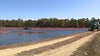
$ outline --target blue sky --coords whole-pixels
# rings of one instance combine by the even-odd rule
[[[93,17],[100,18],[100,0],[0,0],[0,19],[14,19],[21,18],[25,20],[29,19],[33,19],[48,18],[54,17],[59,18],[80,18],[87,17],[89,18]]]

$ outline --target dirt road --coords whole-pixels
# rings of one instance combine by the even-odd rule
[[[68,36],[63,38],[55,39],[50,41],[46,41],[41,43],[39,43],[32,45],[22,46],[13,48],[1,49],[0,52],[0,56],[70,56],[72,54],[74,54],[72,53],[78,49],[76,48],[78,48],[88,41],[92,38],[93,38],[93,35],[94,37],[96,33],[99,33],[97,32],[92,33],[94,32],[84,32],[86,33],[75,34],[77,35]]]
[[[96,34],[93,38],[94,39],[92,39],[83,45],[79,48],[78,47],[77,51],[76,51],[70,56],[100,56],[100,32]]]
[[[36,56],[70,56],[77,48],[81,46],[92,37],[92,35],[88,35],[90,36],[87,36],[81,39],[74,42],[70,44],[64,45],[63,47],[53,50],[42,53]],[[94,35],[94,34],[93,33],[93,35]]]

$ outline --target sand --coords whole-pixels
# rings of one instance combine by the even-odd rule
[[[72,55],[74,51],[75,51],[81,46],[88,41],[94,36],[95,36],[95,33],[92,34],[81,39],[71,43],[63,46],[54,50],[49,51],[39,54],[35,55],[36,56],[68,56]],[[34,56],[34,55],[33,55],[33,56]]]
[[[74,38],[80,35],[83,35],[90,32],[85,32],[87,33],[75,34],[77,35],[68,36],[63,38],[55,39],[50,41],[46,41],[41,43],[37,43],[33,45],[21,46],[13,48],[1,49],[0,52],[0,56],[15,56],[15,55],[24,51],[28,51],[34,49],[39,48],[43,46],[51,45],[55,43],[65,41],[63,40],[68,40],[72,38]],[[87,36],[76,41],[69,44],[68,44],[56,49],[48,51],[35,55],[35,56],[68,56],[72,54],[76,49],[77,51],[77,47],[78,48],[81,46],[94,36],[97,32],[96,32],[94,33],[93,33]],[[34,56],[34,55],[30,55],[33,56]]]

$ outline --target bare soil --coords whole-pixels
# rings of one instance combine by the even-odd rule
[[[86,43],[82,46],[79,48],[78,49],[78,50],[73,53],[74,54],[70,56],[100,56],[100,33],[97,33],[94,37],[94,38],[90,40],[90,41]]]

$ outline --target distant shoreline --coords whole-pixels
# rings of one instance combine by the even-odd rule
[[[77,28],[73,27],[73,28],[68,27],[70,28],[60,27],[29,27],[27,28],[34,29],[52,29],[50,30],[55,29],[88,29],[86,28]],[[0,30],[10,30],[13,29],[11,30],[16,29],[24,29],[26,27],[0,27]]]

